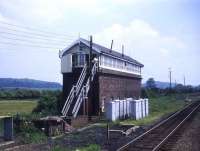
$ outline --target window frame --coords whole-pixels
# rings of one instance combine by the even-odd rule
[[[75,53],[73,54],[72,55],[72,64],[73,68],[84,67],[84,66],[86,62],[86,54],[84,53]]]

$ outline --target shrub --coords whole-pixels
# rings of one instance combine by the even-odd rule
[[[21,132],[18,133],[19,140],[23,143],[41,143],[47,141],[47,137],[46,136],[43,132],[36,128],[32,125],[28,124],[26,125],[25,123],[21,129]]]
[[[60,114],[59,103],[62,97],[61,97],[62,95],[60,91],[46,91],[43,96],[42,95],[39,101],[38,100],[38,104],[37,107],[32,111],[35,113],[39,113],[43,115],[44,116],[49,115],[47,116],[52,115],[56,115]]]

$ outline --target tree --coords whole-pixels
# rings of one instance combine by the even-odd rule
[[[186,93],[192,93],[194,90],[193,86],[189,85],[185,86],[185,89]]]
[[[195,87],[195,91],[198,92],[200,92],[200,85],[199,85]]]
[[[149,78],[146,83],[146,88],[151,89],[156,89],[156,84],[154,78]]]
[[[34,110],[33,111],[33,112],[38,113],[40,113],[45,116],[48,115],[56,115],[60,114],[61,111],[59,107],[59,102],[61,102],[62,98],[62,93],[59,91],[43,91],[43,93],[38,102],[38,104]]]

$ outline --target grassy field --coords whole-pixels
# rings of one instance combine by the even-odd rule
[[[175,95],[171,95],[173,96],[164,96],[152,98],[149,99],[150,115],[147,117],[143,119],[139,120],[133,120],[129,119],[124,121],[121,121],[120,124],[128,124],[143,125],[151,123],[157,120],[162,117],[162,116],[167,114],[170,113],[174,112],[182,108],[186,103],[184,97],[186,96]]]
[[[9,115],[13,115],[17,113],[30,113],[33,109],[34,108],[36,107],[37,103],[37,101],[35,100],[3,100],[1,101],[0,102],[0,116]]]

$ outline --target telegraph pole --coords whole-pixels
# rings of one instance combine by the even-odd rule
[[[93,39],[91,34],[90,39],[90,45],[89,58],[89,69],[91,69],[92,57],[92,47]]]
[[[122,57],[124,57],[124,45],[122,45]]]
[[[184,82],[184,87],[186,85],[185,78],[185,74],[183,78]]]
[[[113,45],[113,41],[112,39],[111,45],[110,52],[112,52]]]
[[[169,78],[170,82],[170,93],[171,91],[172,85],[171,84],[171,80],[172,72],[170,67],[169,69],[169,76],[170,80]]]
[[[89,50],[89,57],[88,70],[87,68],[89,79],[89,85],[91,85],[91,77],[90,73],[91,75],[92,61],[92,46],[93,42],[92,35],[90,37],[90,41],[89,45],[90,43]],[[90,113],[89,112],[89,99],[87,96],[86,102],[86,106],[87,110],[86,108],[87,114],[88,117]]]

